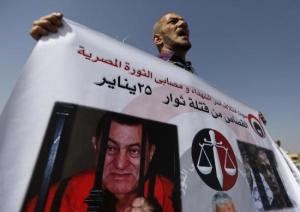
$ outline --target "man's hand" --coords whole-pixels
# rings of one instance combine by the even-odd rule
[[[266,118],[264,116],[260,111],[259,113],[259,117],[260,119],[263,123],[265,126],[267,123]]]
[[[36,40],[38,40],[43,36],[45,36],[49,34],[50,32],[55,33],[59,30],[57,29],[62,26],[62,20],[63,14],[59,13],[51,13],[50,15],[44,16],[37,20],[33,22],[33,25],[30,31],[30,35]]]
[[[135,198],[132,203],[132,207],[130,208],[128,208],[124,211],[129,212],[153,212],[154,210],[152,206],[148,203],[146,199],[142,197],[137,197],[139,198]]]

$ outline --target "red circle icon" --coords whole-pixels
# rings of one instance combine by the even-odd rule
[[[262,124],[261,123],[254,115],[250,114],[248,116],[248,120],[252,128],[256,134],[262,138],[264,138],[266,135]]]

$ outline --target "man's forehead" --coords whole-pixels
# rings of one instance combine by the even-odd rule
[[[266,154],[264,153],[263,153],[258,156],[258,157],[260,164],[266,164],[270,165],[271,164]]]
[[[166,21],[172,19],[176,19],[174,18],[179,19],[185,19],[183,17],[177,14],[172,12],[173,13],[168,13],[163,16],[162,15],[161,21]]]
[[[112,120],[110,126],[110,132],[112,132],[116,131],[126,133],[126,132],[130,134],[135,133],[139,134],[141,133],[143,129],[143,125],[140,123],[133,124],[121,123],[117,122],[119,121]]]
[[[261,151],[259,151],[258,154],[258,158],[263,159],[267,159],[267,154],[265,152]]]
[[[116,121],[112,120],[110,128],[109,137],[112,139],[121,143],[132,143],[141,142],[142,136],[143,127],[142,124],[139,123],[135,124],[127,124],[119,123]]]

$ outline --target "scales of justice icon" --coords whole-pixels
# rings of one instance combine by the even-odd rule
[[[204,175],[208,175],[212,173],[213,165],[204,147],[212,147],[213,152],[213,156],[215,163],[216,176],[222,188],[223,188],[223,179],[224,177],[222,171],[222,166],[221,161],[219,157],[218,149],[221,149],[225,151],[225,157],[223,166],[225,171],[228,175],[232,176],[236,175],[237,169],[229,153],[228,152],[229,148],[224,146],[223,142],[222,141],[218,141],[217,142],[215,133],[213,130],[209,130],[210,141],[205,138],[204,137],[204,142],[200,142],[198,143],[201,149],[199,155],[197,165],[198,171]],[[207,163],[204,162],[207,161]]]

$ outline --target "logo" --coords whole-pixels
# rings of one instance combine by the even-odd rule
[[[236,158],[234,153],[228,141],[221,133],[216,130],[212,129],[203,129],[197,133],[193,140],[192,149],[192,157],[194,165],[198,174],[205,183],[210,187],[216,190],[221,191],[228,190],[233,187],[236,181],[238,174],[238,170]]]
[[[265,136],[265,132],[262,125],[258,119],[254,116],[251,114],[248,115],[248,120],[252,128],[256,134],[262,138],[266,137]]]

